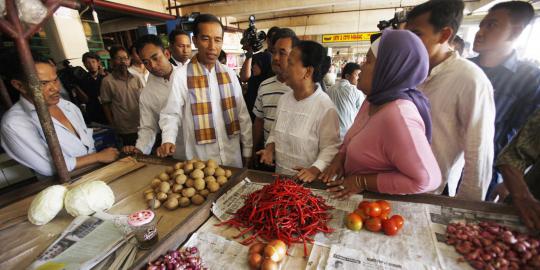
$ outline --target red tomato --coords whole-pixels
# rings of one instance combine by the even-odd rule
[[[385,214],[385,212],[388,216],[391,212],[391,207],[389,202],[385,200],[377,200],[379,201],[375,201],[380,205],[382,213]]]
[[[363,209],[367,207],[369,205],[370,201],[365,200],[361,202],[360,202],[358,206],[358,210],[359,209],[363,211]]]
[[[353,211],[355,212],[354,213],[358,214],[362,219],[362,220],[366,220],[369,219],[369,216],[366,215],[362,209],[357,209]]]
[[[394,221],[395,220],[389,219],[382,221],[382,226],[385,234],[391,236],[396,235],[399,230],[398,227]]]
[[[377,217],[371,217],[373,218],[369,218],[365,223],[366,229],[372,232],[377,232],[381,231],[382,226],[381,219]]]
[[[398,228],[399,229],[401,229],[403,227],[404,223],[404,218],[402,216],[398,215],[393,215],[390,219],[394,221],[394,222]]]
[[[385,213],[383,211],[379,217],[381,220],[386,220],[390,219],[389,213]]]
[[[371,217],[379,217],[382,211],[380,205],[376,202],[370,202],[364,209],[365,214]]]

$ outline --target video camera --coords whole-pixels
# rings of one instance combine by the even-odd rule
[[[244,47],[248,46],[251,47],[254,53],[259,51],[263,48],[263,44],[266,38],[266,32],[262,31],[257,32],[257,28],[255,26],[255,17],[256,16],[252,15],[249,18],[249,27],[243,32],[243,36],[240,42]]]
[[[406,22],[407,16],[407,10],[403,10],[401,11],[395,12],[393,19],[380,21],[377,25],[380,31],[381,31],[389,27],[392,27],[393,29],[397,29],[399,25],[400,24]]]

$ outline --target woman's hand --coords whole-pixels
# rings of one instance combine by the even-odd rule
[[[268,165],[273,166],[273,150],[272,150],[268,147],[264,149],[256,152],[257,155],[260,155],[260,162]]]
[[[355,180],[361,176],[351,175],[336,181],[332,181],[327,183],[328,187],[327,191],[334,193],[334,198],[345,199],[349,197],[354,194],[357,194],[365,190],[365,187],[363,187]]]
[[[109,147],[97,153],[97,160],[102,163],[110,163],[114,161],[118,158],[119,154],[119,152],[116,148],[110,147]]]
[[[322,181],[324,183],[328,183],[334,181],[335,179],[339,179],[342,178],[344,171],[344,154],[338,152],[332,161],[329,166],[327,166],[319,176],[318,179]]]
[[[300,180],[304,182],[311,182],[315,180],[320,173],[320,171],[317,167],[313,166],[309,168],[305,168],[297,166],[292,169],[299,171],[296,175],[296,177]]]

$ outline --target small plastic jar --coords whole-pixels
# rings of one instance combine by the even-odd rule
[[[156,217],[153,211],[149,210],[143,210],[133,213],[128,216],[128,224],[132,229],[139,244],[139,249],[150,249],[154,244],[158,242],[158,234],[156,226]]]

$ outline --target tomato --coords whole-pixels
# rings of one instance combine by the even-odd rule
[[[393,215],[390,219],[394,221],[394,222],[398,228],[399,229],[401,229],[403,227],[404,223],[404,218],[400,215]]]
[[[381,219],[377,217],[371,217],[373,218],[369,218],[365,223],[366,229],[372,232],[377,232],[381,231],[382,226]]]
[[[370,201],[365,200],[361,202],[360,202],[358,206],[358,210],[359,209],[363,211],[363,209],[364,209],[369,205]]]
[[[362,209],[355,209],[354,212],[355,213],[359,215],[362,219],[362,220],[366,220],[370,217],[366,215]]]
[[[346,225],[350,230],[357,231],[361,230],[363,222],[361,216],[353,212],[353,213],[348,214],[346,218]]]
[[[382,211],[380,205],[376,202],[370,202],[364,209],[365,214],[371,217],[379,217]]]
[[[389,215],[391,212],[391,207],[389,202],[385,200],[377,200],[379,201],[375,201],[380,205],[382,213],[384,214],[386,213],[389,217]]]
[[[396,235],[399,230],[398,227],[394,221],[395,220],[389,219],[382,221],[382,226],[385,234],[391,236]]]
[[[384,212],[378,217],[382,220],[386,220],[390,219],[389,213],[384,213]]]

